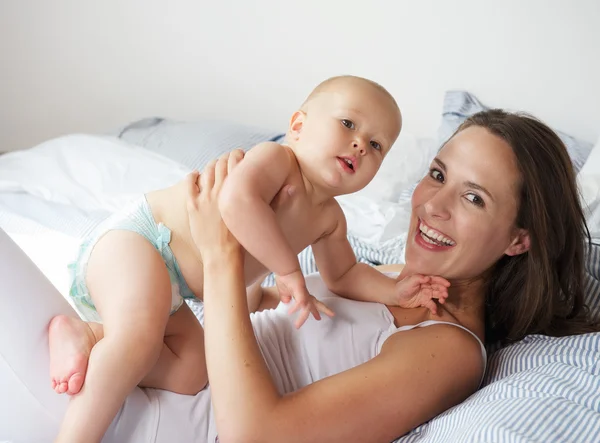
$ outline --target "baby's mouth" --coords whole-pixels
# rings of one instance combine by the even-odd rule
[[[348,157],[337,157],[338,161],[345,167],[349,169],[349,171],[354,172],[356,172],[356,165],[353,159]]]

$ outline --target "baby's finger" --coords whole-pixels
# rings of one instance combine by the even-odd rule
[[[294,304],[288,309],[288,314],[290,314],[290,315],[295,313],[303,306],[297,301],[299,300],[294,300]]]
[[[299,329],[305,322],[308,318],[310,314],[310,310],[304,308],[296,320],[295,325],[296,329]]]
[[[290,302],[291,300],[291,296],[287,295],[280,295],[280,301],[286,304]]]
[[[317,307],[314,302],[312,302],[308,305],[310,306],[304,309],[308,309],[315,319],[315,320],[320,321],[321,319],[321,317]]]
[[[330,317],[332,317],[336,314],[329,307],[320,301],[316,300],[315,299],[315,304],[319,312],[323,313]]]
[[[448,298],[442,294],[435,291],[434,292],[432,298],[433,299],[437,299],[437,300],[440,304],[444,304],[446,302],[446,298]]]
[[[430,277],[428,276],[423,275],[419,274],[415,274],[408,277],[417,283],[422,285],[430,282]]]
[[[436,284],[432,284],[431,287],[433,290],[435,292],[446,297],[448,296],[448,290],[446,286],[444,286]]]
[[[437,306],[434,301],[430,299],[422,304],[422,306],[423,306],[430,310],[431,313],[435,315],[437,314]]]
[[[450,287],[451,285],[451,283],[449,281],[442,277],[438,276],[431,276],[431,283],[434,284],[440,285],[446,287]]]

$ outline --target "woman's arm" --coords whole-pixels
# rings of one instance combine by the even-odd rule
[[[476,389],[482,370],[480,346],[467,332],[453,326],[437,325],[395,334],[386,341],[380,354],[371,361],[339,374],[324,379],[288,395],[279,395],[258,346],[250,321],[243,276],[243,254],[240,246],[223,223],[215,202],[228,166],[220,159],[215,168],[219,172],[203,174],[199,193],[191,180],[188,208],[191,223],[198,231],[194,238],[204,260],[205,347],[212,398],[220,440],[226,443],[248,442],[389,441],[463,400]]]
[[[280,275],[285,275],[300,269],[297,257],[286,239],[270,204],[285,184],[291,171],[291,157],[287,148],[272,142],[266,142],[255,146],[245,154],[244,159],[228,177],[219,196],[219,206],[223,219],[230,230],[246,250],[268,269]]]
[[[369,362],[337,375],[329,377],[286,396],[278,394],[257,344],[249,318],[241,282],[242,262],[234,258],[222,256],[209,264],[205,286],[205,337],[208,370],[220,442],[281,442],[341,441],[377,442],[390,441],[463,400],[476,389],[482,370],[480,346],[465,332],[453,326],[441,325],[419,328],[394,335],[385,344],[379,356]]]
[[[248,306],[250,313],[270,309],[276,308],[280,300],[279,293],[276,287],[262,287],[260,279],[247,289]]]

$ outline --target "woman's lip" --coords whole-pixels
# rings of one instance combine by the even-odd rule
[[[445,251],[453,247],[454,246],[443,246],[430,243],[425,240],[422,236],[422,232],[417,228],[415,235],[415,243],[421,247],[427,250],[434,252],[438,252]]]
[[[438,234],[442,235],[443,237],[453,243],[453,244],[449,246],[454,246],[457,244],[454,240],[444,233],[430,226],[422,220],[423,219],[418,218],[417,231],[422,232],[421,229],[421,225],[423,225],[428,231],[431,230]],[[430,234],[429,233],[425,234],[427,235],[430,237],[428,234]]]

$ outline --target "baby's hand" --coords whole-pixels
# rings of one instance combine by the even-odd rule
[[[414,274],[397,281],[396,286],[396,304],[404,308],[427,307],[434,315],[437,314],[437,307],[434,299],[438,300],[440,304],[444,304],[448,296],[448,288],[451,284],[445,279],[438,276],[426,276],[418,274]]]
[[[279,292],[281,301],[288,303],[293,298],[295,302],[294,306],[288,311],[290,315],[301,309],[301,312],[295,323],[296,328],[300,328],[305,322],[311,313],[316,320],[321,320],[319,311],[331,317],[335,314],[327,306],[318,300],[308,292],[304,277],[300,271],[295,271],[286,275],[276,275],[276,282]]]

